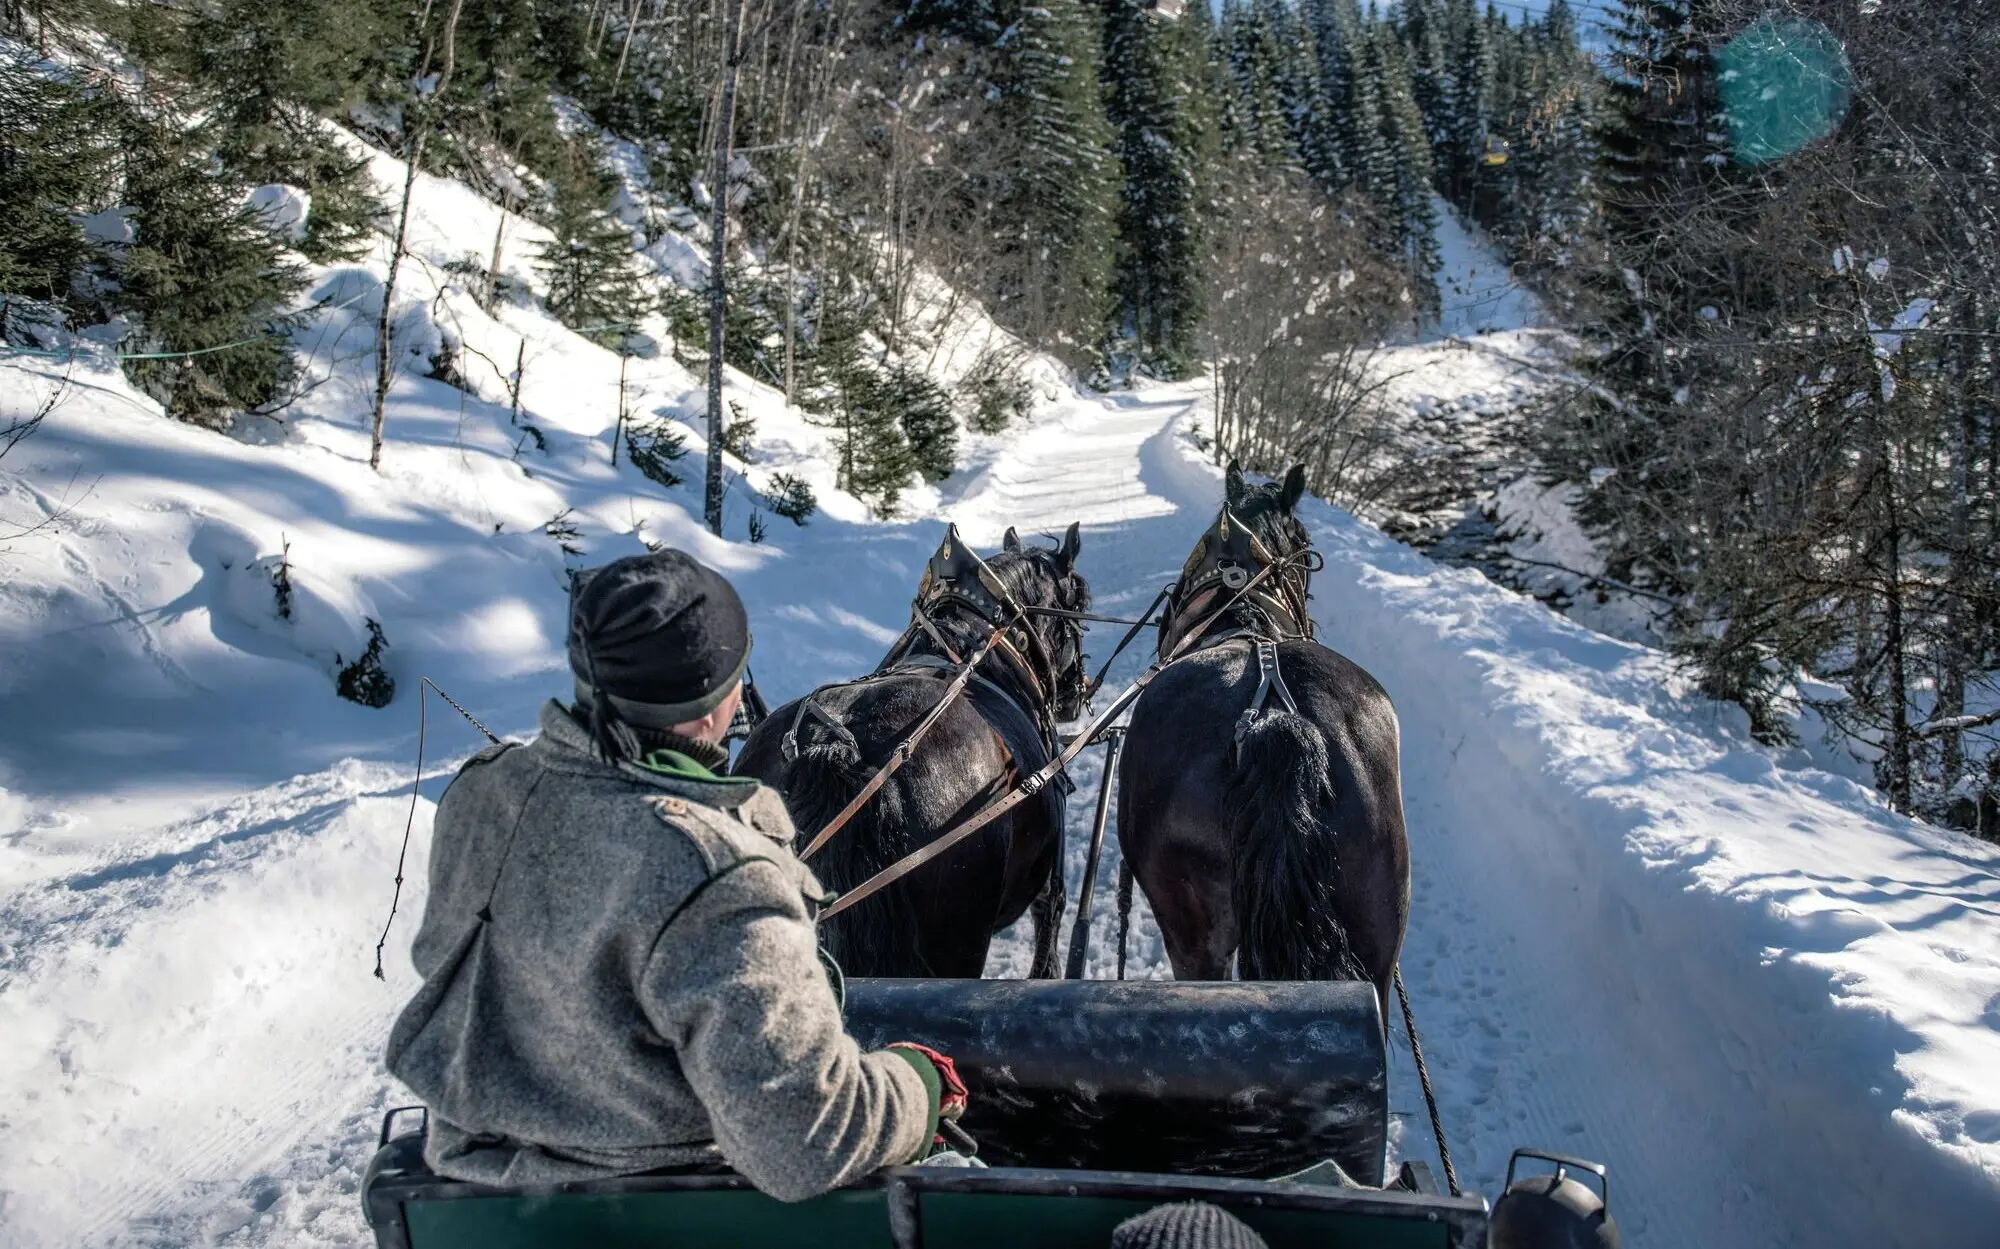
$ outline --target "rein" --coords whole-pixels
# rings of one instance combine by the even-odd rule
[[[1201,621],[1173,647],[1172,653],[1157,660],[1058,754],[1042,767],[950,831],[885,868],[837,898],[818,915],[820,923],[861,902],[948,851],[1020,803],[1036,794],[1103,733],[1107,726],[1133,702],[1157,675],[1193,649],[1194,645],[1224,613],[1220,610]],[[1274,560],[1236,589],[1230,606],[1281,570],[1311,554],[1310,548]]]
[[[937,723],[973,677],[975,670],[1013,622],[1005,622],[993,629],[969,659],[958,661],[956,669],[941,697],[894,749],[887,761],[836,816],[825,825],[798,855],[802,861],[810,858],[844,827],[908,760],[929,730]],[[787,756],[796,755],[796,733],[811,702],[809,698],[802,700],[797,718],[786,739]],[[929,625],[933,637],[939,637],[934,625]],[[947,646],[947,653],[958,659]]]

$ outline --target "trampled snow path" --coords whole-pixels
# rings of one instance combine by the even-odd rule
[[[499,732],[527,733],[539,699],[562,691],[563,556],[541,525],[570,508],[593,562],[638,550],[641,536],[688,547],[736,578],[754,614],[758,676],[775,701],[870,667],[906,620],[908,598],[945,517],[989,549],[1010,523],[1032,535],[1084,521],[1083,566],[1103,610],[1135,613],[1173,575],[1218,501],[1219,475],[1192,446],[1202,388],[1154,388],[1102,398],[1054,390],[1030,428],[971,447],[974,469],[909,499],[913,521],[879,524],[831,490],[819,435],[763,388],[732,378],[731,392],[760,423],[759,465],[812,475],[828,512],[759,546],[714,540],[693,521],[694,490],[661,491],[608,460],[618,361],[521,305],[487,316],[461,293],[429,285],[462,237],[491,238],[494,210],[460,187],[421,178],[404,340],[428,350],[441,307],[470,349],[531,362],[523,405],[548,447],[533,451],[485,374],[482,399],[405,372],[393,393],[386,473],[365,470],[365,306],[318,328],[335,379],[299,406],[285,435],[262,447],[168,423],[110,367],[80,364],[72,397],[0,467],[0,535],[69,501],[59,527],[0,548],[0,1244],[364,1245],[356,1192],[382,1108],[404,1100],[377,1065],[387,1023],[410,989],[407,947],[421,893],[431,797],[478,736],[434,701],[403,914],[389,944],[386,983],[369,975],[408,804],[418,675],[433,675]],[[1327,566],[1314,585],[1322,638],[1375,672],[1399,708],[1416,887],[1405,964],[1463,1178],[1491,1195],[1512,1145],[1540,1144],[1607,1160],[1630,1245],[1985,1245],[2000,1222],[2000,851],[1895,818],[1859,787],[1749,745],[1731,713],[1675,692],[1654,655],[1588,632],[1469,573],[1444,570],[1327,507],[1304,509]],[[369,615],[384,620],[401,695],[382,713],[334,700],[327,665]],[[633,408],[673,416],[699,405],[697,381],[666,358],[632,363]],[[1431,1149],[1410,1065],[1396,1058],[1391,1097],[1413,1156]],[[1090,974],[1110,974],[1115,844],[1096,899]],[[1077,769],[1069,869],[1074,890],[1099,763],[1092,750]],[[291,622],[272,614],[267,563],[289,541],[298,594]],[[1141,904],[1131,948],[1137,974],[1161,974],[1159,943]],[[0,405],[47,385],[48,371],[0,363]],[[360,264],[320,273],[320,295],[373,280]],[[991,971],[1020,975],[1026,953],[1013,936],[997,943]]]

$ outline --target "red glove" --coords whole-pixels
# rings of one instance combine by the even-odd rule
[[[920,1055],[936,1069],[941,1087],[939,1106],[939,1119],[947,1121],[956,1121],[962,1116],[968,1102],[968,1089],[959,1076],[952,1060],[938,1051],[914,1042],[895,1042],[886,1048],[910,1051]]]

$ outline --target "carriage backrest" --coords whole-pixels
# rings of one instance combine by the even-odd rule
[[[1487,1210],[1482,1199],[1267,1182],[1094,1172],[993,1169],[901,1168],[805,1202],[788,1204],[766,1197],[737,1176],[655,1176],[584,1183],[537,1191],[498,1190],[440,1180],[421,1168],[421,1138],[412,1134],[385,1147],[363,1189],[378,1249],[697,1249],[1023,1249],[1105,1249],[1117,1223],[1163,1203],[1200,1199],[1223,1207],[1256,1229],[1271,1249],[1484,1249]]]

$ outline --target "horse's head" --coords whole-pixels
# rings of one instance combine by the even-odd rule
[[[1080,543],[1080,525],[1072,524],[1056,547],[1024,546],[1013,527],[1005,532],[1002,551],[987,562],[1018,604],[1029,610],[1025,627],[1035,634],[1054,676],[1052,712],[1058,721],[1069,721],[1082,714],[1086,681],[1082,643],[1082,622],[1071,617],[1035,611],[1036,607],[1070,613],[1087,611],[1091,599],[1086,581],[1075,569]]]
[[[1284,558],[1309,546],[1309,538],[1303,523],[1296,518],[1295,510],[1306,490],[1306,476],[1303,464],[1293,466],[1280,483],[1254,484],[1247,481],[1236,462],[1231,460],[1225,475],[1225,505],[1235,518],[1253,530],[1272,556]]]
[[[1162,657],[1172,653],[1191,629],[1207,628],[1225,614],[1238,626],[1312,634],[1307,601],[1312,560],[1309,535],[1294,513],[1307,485],[1303,465],[1293,467],[1280,484],[1251,484],[1232,460],[1225,476],[1225,503],[1188,558],[1167,607],[1157,643]]]

